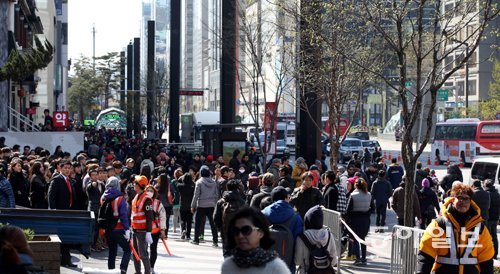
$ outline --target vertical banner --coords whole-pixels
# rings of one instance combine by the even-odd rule
[[[276,138],[277,118],[277,113],[276,111],[277,107],[276,102],[265,102],[265,106],[264,127],[265,134],[264,145],[264,151],[266,151],[267,147],[267,132],[273,130],[275,133],[275,140]],[[271,128],[271,121],[274,123],[272,130]],[[275,146],[273,151],[276,151],[276,142],[274,142]],[[271,143],[274,140],[270,140]]]

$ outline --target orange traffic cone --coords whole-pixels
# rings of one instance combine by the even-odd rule
[[[435,156],[434,165],[437,166],[439,165],[438,158],[439,157]]]
[[[450,161],[449,156],[446,163],[447,168],[450,164]]]
[[[398,157],[397,158],[398,162],[401,162],[401,157],[400,153],[398,153]]]
[[[460,157],[459,167],[462,168],[464,167],[464,163],[462,158]]]
[[[428,156],[427,165],[430,166],[431,164],[430,153]]]

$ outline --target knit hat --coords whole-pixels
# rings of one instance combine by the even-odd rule
[[[111,189],[111,188],[115,189],[119,189],[120,185],[119,183],[119,179],[113,176],[112,176],[107,179],[107,182],[105,186],[106,189]]]
[[[319,170],[318,166],[314,165],[311,165],[309,169],[309,171],[318,170]]]
[[[323,213],[321,208],[318,204],[309,209],[306,213],[304,219],[305,229],[321,229],[323,226]]]
[[[281,200],[285,200],[286,199],[288,195],[288,191],[282,186],[276,186],[271,192],[271,198],[273,201],[274,202]]]
[[[428,179],[426,178],[424,178],[421,183],[421,186],[424,188],[428,188],[430,187],[430,183]]]
[[[213,161],[213,156],[212,155],[208,155],[206,158],[206,161],[211,162]]]
[[[210,171],[208,167],[209,166],[203,165],[200,168],[200,173],[201,177],[210,177]]]

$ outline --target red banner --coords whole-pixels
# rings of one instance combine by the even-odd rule
[[[276,128],[276,119],[277,115],[276,110],[276,103],[274,102],[266,102],[265,105],[264,127],[264,130],[269,131],[271,130],[271,121],[275,121],[274,122]]]
[[[58,112],[53,112],[53,127],[56,128],[67,128],[69,125],[69,115],[67,111],[62,111]]]

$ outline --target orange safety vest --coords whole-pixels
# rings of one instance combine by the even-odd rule
[[[120,205],[123,198],[123,196],[118,196],[120,197],[115,198],[111,204],[113,211],[113,216],[116,218],[118,218],[118,221],[115,227],[114,226],[114,230],[123,230],[124,228],[119,217],[119,205]]]
[[[144,191],[141,195],[137,194],[135,198],[133,199],[132,204],[131,225],[134,230],[146,230],[146,217],[144,209],[143,211],[144,204],[146,200],[150,199],[146,194]]]
[[[160,223],[159,212],[159,207],[161,202],[157,199],[152,199],[153,210],[154,210],[156,217],[153,221],[152,224],[152,234],[159,233],[161,229]]]

